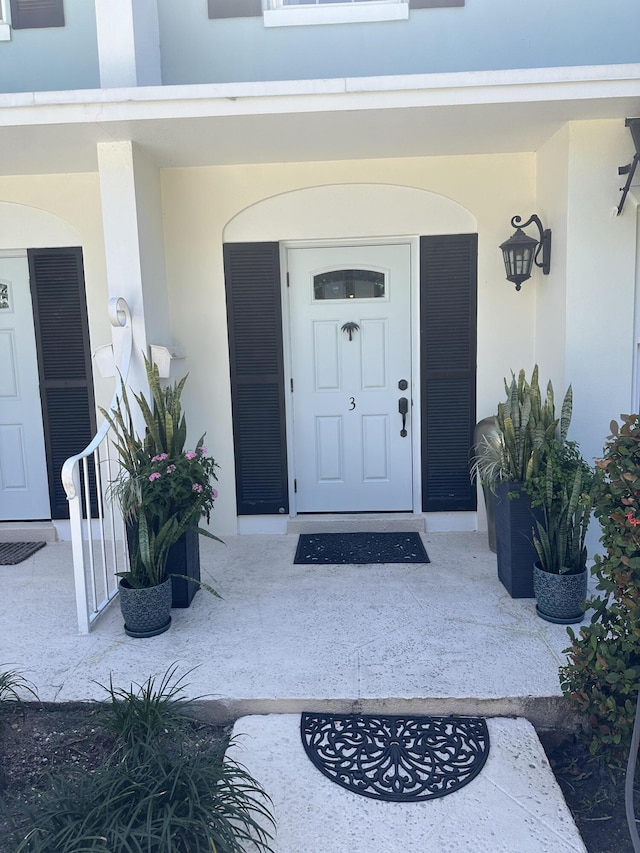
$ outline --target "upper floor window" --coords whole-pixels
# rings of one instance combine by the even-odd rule
[[[318,24],[398,20],[409,18],[409,0],[267,0],[267,5],[264,11],[264,22],[266,26],[307,25]]]

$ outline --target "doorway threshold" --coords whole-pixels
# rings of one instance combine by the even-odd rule
[[[32,542],[36,542],[44,541],[49,543],[58,541],[58,537],[55,525],[52,521],[38,521],[34,522],[26,521],[16,521],[12,522],[0,522],[0,542],[6,543],[27,541]]]
[[[426,524],[424,516],[411,513],[323,513],[321,514],[304,514],[288,520],[287,527],[287,534],[314,533],[371,532],[402,532],[409,531],[426,532]]]

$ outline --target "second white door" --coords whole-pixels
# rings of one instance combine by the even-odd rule
[[[411,253],[409,244],[288,249],[287,258],[290,308],[294,454],[297,512],[409,511],[412,507],[411,374]]]
[[[36,347],[27,257],[26,253],[17,257],[0,257],[0,520],[30,520],[47,519],[51,517]]]

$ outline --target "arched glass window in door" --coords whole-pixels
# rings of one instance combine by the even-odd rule
[[[314,276],[314,300],[344,299],[360,299],[383,298],[385,294],[385,274],[377,271],[354,269],[343,269],[318,274]]]

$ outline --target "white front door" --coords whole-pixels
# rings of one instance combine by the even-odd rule
[[[411,252],[408,243],[374,246],[288,249],[287,258],[290,306],[294,460],[297,512],[409,511],[412,507],[411,375],[411,330],[410,313]]]
[[[26,255],[0,258],[0,520],[31,520],[51,518],[35,336],[27,259]]]

